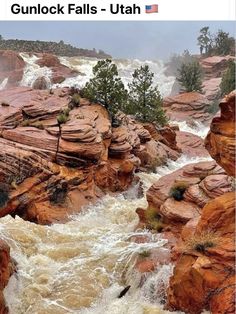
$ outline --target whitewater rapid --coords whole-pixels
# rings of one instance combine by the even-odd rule
[[[138,217],[135,211],[137,207],[146,207],[147,203],[145,197],[138,199],[133,188],[130,192],[115,196],[105,196],[99,203],[84,210],[81,214],[72,216],[70,221],[64,224],[55,224],[51,226],[43,226],[25,221],[18,217],[14,218],[7,216],[0,219],[0,238],[6,241],[11,248],[11,255],[17,263],[17,273],[12,276],[8,285],[5,289],[4,294],[11,314],[66,314],[70,313],[79,314],[155,314],[170,313],[163,309],[160,301],[164,292],[160,287],[167,287],[173,268],[171,264],[158,267],[151,273],[147,275],[144,285],[140,287],[140,274],[135,271],[134,265],[140,253],[151,249],[155,251],[157,255],[170,254],[164,246],[167,241],[159,234],[153,234],[147,230],[135,230],[138,222]],[[140,173],[139,175],[145,190],[159,178],[189,163],[207,160],[209,158],[190,158],[184,155],[178,160],[169,162],[166,166],[158,167],[155,174]],[[131,239],[138,235],[150,238],[148,243],[135,243]],[[116,299],[120,292],[126,285],[131,285],[130,291],[122,299]]]
[[[132,80],[132,74],[136,68],[146,64],[150,67],[150,70],[154,73],[153,84],[158,86],[159,90],[163,97],[169,95],[175,80],[175,76],[168,76],[164,73],[166,68],[164,63],[162,60],[152,61],[149,60],[143,61],[136,59],[113,59],[113,61],[117,66],[119,74],[125,86],[127,87],[129,82]],[[79,71],[79,75],[71,78],[67,78],[63,83],[49,86],[53,88],[60,87],[69,87],[73,86],[82,88],[89,79],[93,77],[92,69],[97,63],[98,59],[94,58],[80,57],[59,57],[61,64],[65,65],[71,69]],[[25,53],[20,54],[24,60],[26,64],[22,80],[20,84],[22,86],[28,86],[32,87],[35,80],[39,77],[44,76],[50,85],[50,79],[52,75],[52,70],[47,67],[40,67],[37,63],[38,57],[34,55],[29,55]]]

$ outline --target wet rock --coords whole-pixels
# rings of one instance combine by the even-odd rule
[[[176,139],[178,147],[181,149],[182,153],[191,157],[195,157],[200,156],[204,157],[209,155],[207,151],[204,146],[204,140],[200,137],[194,134],[188,132],[178,131],[176,133]]]
[[[209,123],[211,116],[207,112],[211,104],[207,98],[203,95],[197,92],[191,92],[187,93],[182,93],[172,97],[166,97],[163,103],[164,109],[168,117],[172,120],[183,121],[196,120],[203,123]]]
[[[220,195],[233,190],[232,179],[226,175],[223,169],[217,165],[215,161],[206,161],[187,165],[180,169],[168,175],[161,177],[157,182],[153,184],[147,192],[147,199],[149,207],[156,211],[161,216],[166,228],[168,227],[179,238],[183,228],[187,222],[200,216],[201,214],[201,209],[211,200]],[[181,198],[175,198],[175,195],[179,190],[182,185],[184,188]],[[140,212],[142,217],[145,214]]]
[[[79,73],[78,71],[74,70],[72,70],[66,66],[60,63],[60,60],[55,56],[51,54],[43,54],[39,60],[37,62],[38,65],[40,65],[40,67],[47,67],[51,68],[52,72],[52,79],[51,77],[52,84],[59,84],[63,82],[66,78],[77,76]]]
[[[47,80],[46,81],[45,77],[41,76],[43,77],[38,77],[34,82],[32,86],[33,89],[44,90],[48,89],[49,86]]]
[[[232,92],[221,101],[220,105],[221,113],[220,117],[215,117],[212,121],[210,128],[210,131],[207,136],[205,142],[206,147],[213,159],[215,159],[226,171],[230,175],[235,176],[235,92]]]
[[[171,277],[168,292],[168,309],[180,310],[192,314],[202,313],[203,309],[210,309],[212,314],[227,313],[233,313],[234,303],[235,284],[234,265],[234,248],[235,204],[235,197],[233,192],[223,195],[211,201],[203,208],[200,220],[197,224],[193,237],[197,244],[199,240],[204,241],[204,233],[208,243],[212,240],[212,245],[205,251],[198,251],[192,247],[185,245],[182,250],[182,254],[175,267],[173,276]],[[190,238],[185,241],[189,242]]]

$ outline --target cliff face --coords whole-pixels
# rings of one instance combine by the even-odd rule
[[[211,57],[198,59],[202,68],[203,76],[202,89],[202,93],[194,92],[180,92],[179,88],[175,85],[179,85],[176,83],[174,84],[173,89],[171,96],[164,99],[164,104],[165,110],[167,114],[172,120],[187,121],[187,122],[198,121],[203,123],[209,125],[213,116],[211,112],[215,110],[214,107],[214,101],[219,100],[220,85],[223,75],[227,69],[229,60],[235,60],[235,57],[231,56],[213,56]],[[175,93],[179,92],[179,94]]]
[[[148,130],[140,124],[124,115],[120,115],[121,126],[112,129],[108,114],[104,107],[97,104],[91,104],[85,99],[81,99],[79,107],[76,107],[70,111],[67,121],[63,124],[60,132],[57,121],[58,114],[66,109],[71,97],[68,89],[59,89],[52,92],[45,90],[34,90],[29,88],[21,87],[0,91],[0,180],[5,197],[2,203],[0,215],[17,214],[26,219],[43,224],[65,220],[68,214],[80,211],[83,206],[95,200],[108,190],[113,192],[126,190],[133,183],[135,169],[140,166],[144,168],[152,168],[164,162],[169,158],[177,159],[179,152],[170,148],[165,144],[153,138]]]
[[[235,192],[228,192],[224,183],[221,190],[222,195],[217,198],[217,188],[213,185],[211,192],[216,193],[212,202],[208,200],[202,210],[201,214],[197,220],[189,221],[184,227],[181,234],[182,240],[175,248],[178,257],[173,276],[171,277],[168,292],[168,308],[181,310],[191,314],[200,314],[205,309],[209,310],[213,314],[226,314],[234,313],[235,309],[235,209]],[[221,112],[221,116],[213,119],[211,124],[210,131],[206,139],[206,147],[212,156],[225,170],[230,175],[235,175],[235,92],[231,92],[220,104]],[[229,186],[233,184],[232,180]],[[216,183],[216,180],[211,181]]]
[[[215,117],[212,121],[210,128],[210,131],[207,136],[205,142],[206,147],[211,155],[230,175],[235,176],[235,95],[235,91],[224,98],[220,105],[221,113],[220,117]]]

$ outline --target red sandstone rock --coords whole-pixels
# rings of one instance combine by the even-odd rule
[[[221,111],[221,116],[213,119],[210,127],[210,131],[207,136],[205,142],[206,147],[212,157],[231,175],[235,176],[235,92],[232,92],[227,96],[223,99],[220,105]]]
[[[53,72],[52,79],[52,83],[54,84],[58,84],[62,83],[65,79],[69,77],[73,77],[79,74],[76,70],[72,70],[66,66],[60,63],[60,60],[56,56],[49,54],[43,54],[41,58],[37,61],[37,64],[41,66],[39,67],[48,67],[52,69],[52,74]]]
[[[9,247],[4,241],[0,240],[0,313],[3,314],[7,314],[8,312],[8,310],[5,303],[3,292],[3,290],[7,284],[11,275],[12,271],[12,266],[10,258],[10,249]]]
[[[173,276],[171,277],[168,292],[168,308],[183,311],[192,314],[200,314],[205,309],[211,309],[211,314],[228,313],[233,313],[234,303],[234,286],[235,282],[234,269],[234,260],[235,248],[234,244],[235,208],[235,197],[233,192],[223,195],[208,203],[203,209],[201,217],[196,227],[194,237],[196,238],[206,232],[210,232],[217,237],[212,248],[208,248],[206,252],[201,252],[185,247],[183,250],[181,258],[177,261]]]
[[[196,120],[204,123],[208,123],[212,117],[207,113],[207,109],[211,106],[209,100],[203,95],[197,92],[190,92],[188,93],[184,93],[171,97],[166,97],[163,103],[164,109],[167,115],[171,120],[184,121]]]
[[[209,154],[205,148],[204,145],[204,140],[200,137],[189,132],[177,131],[176,134],[176,139],[178,147],[181,149],[182,153],[189,156],[190,157],[195,157],[200,156],[204,157],[209,155]]]

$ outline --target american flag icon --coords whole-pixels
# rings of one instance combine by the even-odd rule
[[[152,4],[154,5],[146,5],[145,8],[145,12],[148,13],[158,13],[158,5],[156,4]]]

